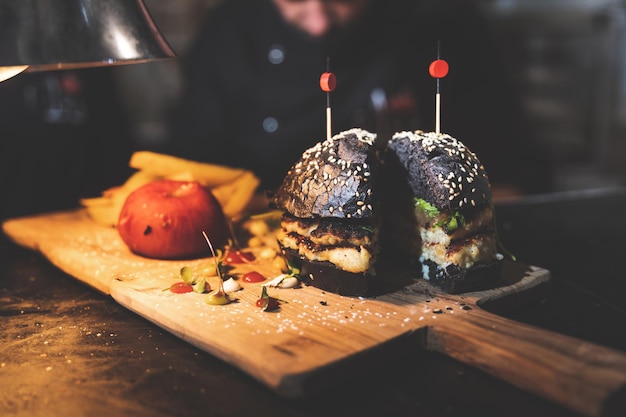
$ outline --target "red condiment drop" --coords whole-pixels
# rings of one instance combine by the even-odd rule
[[[322,90],[326,92],[330,92],[334,90],[336,87],[336,77],[333,73],[329,72],[325,72],[321,75],[320,80],[320,86]]]
[[[265,308],[266,311],[272,311],[278,308],[278,300],[274,298],[270,297],[266,298],[259,298],[256,302],[256,306],[260,308]]]
[[[250,272],[249,272],[242,275],[241,280],[244,282],[251,283],[255,283],[264,281],[266,279],[263,275],[258,272],[254,271]]]
[[[247,252],[243,252],[236,250],[238,251],[231,251],[227,252],[223,261],[224,264],[237,264],[254,261],[255,259],[254,254]]]
[[[174,293],[178,293],[178,294],[191,292],[194,290],[193,289],[192,285],[182,281],[180,282],[175,283],[170,287],[170,291]]]
[[[434,78],[443,78],[447,75],[449,70],[449,66],[446,61],[441,59],[437,59],[431,63],[429,67],[429,71],[430,75]]]

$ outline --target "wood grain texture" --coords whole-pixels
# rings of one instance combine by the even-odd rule
[[[483,370],[523,389],[587,416],[616,415],[623,411],[626,386],[626,357],[624,353],[509,320],[485,311],[483,306],[513,305],[525,302],[545,289],[550,279],[549,271],[538,267],[506,262],[500,281],[490,290],[458,295],[444,294],[422,280],[395,292],[368,299],[342,296],[306,286],[294,289],[269,288],[270,295],[284,301],[276,312],[265,312],[254,305],[261,292],[260,284],[245,284],[242,290],[234,294],[235,302],[223,307],[206,304],[207,294],[175,294],[164,290],[178,280],[180,267],[203,268],[214,264],[212,257],[187,261],[163,261],[148,259],[132,254],[121,241],[115,229],[103,227],[90,220],[83,209],[7,220],[2,229],[17,244],[39,251],[62,270],[112,297],[117,302],[184,340],[244,371],[280,395],[287,397],[303,397],[324,385],[324,379],[337,376],[336,369],[348,370],[364,366],[371,360],[382,360],[389,351],[385,347],[406,343],[415,348],[437,351]],[[257,270],[270,277],[279,274],[271,266],[257,263],[240,267],[238,271]]]

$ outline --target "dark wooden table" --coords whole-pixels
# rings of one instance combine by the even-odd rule
[[[0,416],[114,416],[118,417],[201,416],[469,416],[576,416],[572,412],[513,387],[478,370],[433,352],[405,351],[369,367],[362,374],[346,377],[346,382],[314,398],[302,400],[288,400],[278,397],[242,372],[188,344],[122,307],[110,298],[58,270],[37,253],[21,248],[2,237],[0,241]],[[497,203],[497,213],[502,242],[520,261],[550,269],[553,283],[546,294],[527,304],[497,313],[509,318],[626,352],[626,222],[625,217],[626,189],[612,189],[532,196],[520,201]]]

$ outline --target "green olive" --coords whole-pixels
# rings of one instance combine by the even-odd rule
[[[227,304],[231,302],[231,300],[224,292],[220,290],[218,290],[211,292],[208,296],[205,303],[212,305],[223,305]]]

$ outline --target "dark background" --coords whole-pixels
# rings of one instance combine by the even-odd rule
[[[503,55],[512,78],[518,84],[533,137],[548,149],[556,170],[555,190],[560,191],[626,184],[626,165],[621,162],[626,153],[626,17],[626,8],[624,0],[470,0],[486,14],[501,48],[493,53]],[[178,68],[175,62],[128,67],[123,70],[119,80],[125,91],[139,90],[142,94],[127,94],[129,112],[135,122],[133,136],[136,143],[151,146],[165,136],[162,120],[177,96],[179,87]],[[182,0],[175,2],[160,0],[146,0],[155,20],[178,54],[183,54],[201,19],[205,9],[222,0]]]
[[[179,60],[110,68],[81,70],[79,90],[71,81],[72,73],[24,74],[0,84],[0,218],[75,207],[79,198],[96,195],[105,188],[119,184],[128,176],[127,163],[133,149],[160,149],[167,142],[166,121],[179,95],[181,85]],[[619,186],[626,184],[626,165],[621,161],[626,154],[626,59],[626,8],[623,0],[473,0],[487,16],[499,42],[499,49],[493,54],[502,54],[512,77],[522,93],[523,106],[533,138],[546,148],[555,170],[554,191],[562,191]],[[157,24],[179,56],[183,55],[206,9],[223,0],[145,0]],[[58,91],[64,91],[63,100],[58,101]]]

